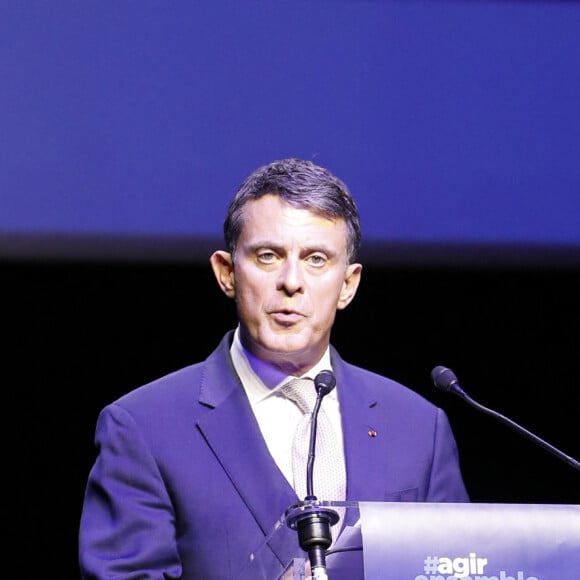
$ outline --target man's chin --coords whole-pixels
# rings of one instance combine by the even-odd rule
[[[312,348],[312,343],[310,333],[301,332],[295,328],[294,329],[284,330],[277,329],[269,330],[267,334],[262,337],[262,347],[267,351],[273,354],[286,355],[300,354],[306,352]]]

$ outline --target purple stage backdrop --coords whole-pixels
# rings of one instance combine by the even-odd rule
[[[532,262],[546,259],[580,263],[580,3],[572,1],[420,1],[296,0],[289,2],[202,0],[143,1],[91,0],[33,1],[0,3],[0,257],[206,258],[208,246],[221,242],[222,219],[227,202],[242,179],[257,166],[280,157],[305,157],[328,167],[348,183],[359,203],[365,234],[363,252],[375,261],[455,259]]]

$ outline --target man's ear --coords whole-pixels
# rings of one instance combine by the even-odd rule
[[[362,271],[362,265],[359,263],[353,263],[348,265],[345,275],[345,277],[338,301],[337,306],[337,310],[342,310],[348,306],[353,299],[357,291],[360,282]]]
[[[213,252],[210,258],[210,263],[219,286],[226,296],[230,298],[235,298],[234,266],[232,257],[230,253],[222,250]]]

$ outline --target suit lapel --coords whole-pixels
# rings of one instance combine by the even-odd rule
[[[265,535],[269,533],[287,508],[299,499],[277,466],[270,454],[246,396],[231,365],[229,354],[229,342],[226,348],[223,343],[208,360],[206,372],[202,386],[200,402],[214,408],[199,419],[198,427],[248,509]],[[273,549],[284,563],[295,553],[297,544],[296,532],[288,528],[277,535],[279,541]]]
[[[385,467],[389,465],[388,438],[389,423],[388,414],[374,395],[371,385],[363,374],[355,371],[353,367],[344,363],[336,354],[333,364],[339,387],[338,391],[341,411],[347,474],[347,499],[355,501],[383,501],[392,474],[391,470]]]

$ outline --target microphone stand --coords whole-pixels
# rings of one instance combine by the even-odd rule
[[[451,369],[440,365],[434,368],[431,375],[435,386],[440,389],[454,394],[461,398],[473,407],[493,417],[521,434],[565,462],[576,470],[580,470],[580,462],[571,457],[541,438],[507,417],[491,409],[484,406],[473,399],[462,389],[458,382],[457,378]]]
[[[290,506],[286,511],[286,522],[289,527],[297,531],[300,547],[308,553],[313,580],[328,580],[326,566],[326,551],[332,543],[331,526],[340,521],[337,511],[319,504],[313,492],[313,470],[315,454],[317,423],[318,413],[324,396],[334,388],[335,384],[334,375],[329,371],[322,371],[315,379],[317,398],[312,414],[307,471],[307,494],[304,500]],[[327,376],[330,384],[321,384],[322,374]]]

